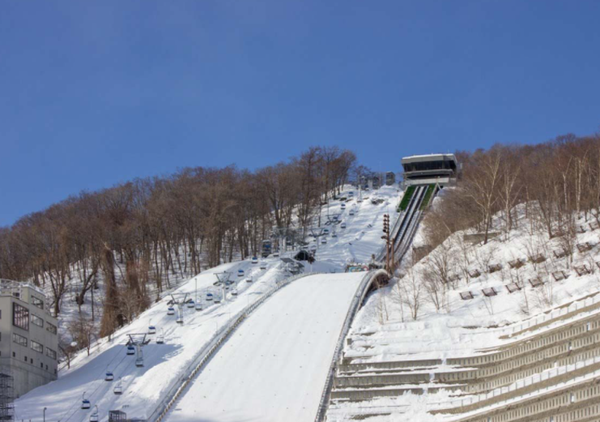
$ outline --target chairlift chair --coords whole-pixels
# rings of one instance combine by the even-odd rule
[[[342,223],[340,227],[341,229],[345,229],[346,227],[346,223]]]
[[[243,269],[239,269],[238,272],[238,277],[243,277],[245,274]]]
[[[128,345],[127,348],[127,355],[135,355],[136,351],[135,347],[132,345]]]
[[[333,232],[331,235],[332,238],[337,238],[337,236],[336,232]]]
[[[207,293],[206,297],[206,301],[213,301],[214,295],[211,293]]]
[[[114,380],[114,376],[113,372],[109,371],[107,371],[105,375],[105,381],[112,381]]]
[[[96,404],[94,412],[90,415],[89,422],[99,422],[98,408]]]
[[[169,307],[168,310],[167,315],[173,315],[175,314],[175,310],[174,307]]]
[[[140,358],[136,358],[136,362],[135,363],[136,367],[143,367],[144,365],[143,357],[138,357]]]
[[[183,319],[181,315],[178,315],[176,321],[176,323],[181,324],[183,324]]]
[[[158,344],[164,344],[164,335],[162,334],[157,337],[156,342]]]
[[[116,395],[121,395],[123,393],[123,389],[120,381],[113,389],[113,393]]]
[[[265,262],[261,262],[260,267],[261,270],[263,270],[267,269],[267,263]]]
[[[252,265],[253,264],[257,264],[258,262],[258,258],[255,256],[253,256],[251,260]]]
[[[90,409],[91,407],[91,402],[87,399],[85,397],[85,391],[82,395],[82,400],[81,409]]]
[[[237,296],[238,294],[237,288],[236,290],[235,288],[231,291],[231,295],[233,296]]]
[[[195,310],[198,311],[202,311],[203,309],[201,302],[197,301],[195,304]]]
[[[220,296],[216,296],[214,299],[214,303],[216,304],[220,304],[221,302],[221,298]]]
[[[247,277],[246,280],[247,283],[252,283],[253,280],[251,276],[249,277]]]
[[[324,236],[321,240],[321,241],[322,244],[326,244],[327,242],[326,236],[325,238]]]
[[[195,303],[194,300],[190,299],[187,303],[187,307],[189,308],[193,308],[195,307]]]
[[[156,332],[156,327],[152,325],[150,325],[148,329],[148,334],[155,334]]]

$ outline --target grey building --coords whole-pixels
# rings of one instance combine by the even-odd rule
[[[12,375],[14,379],[14,396],[18,397],[37,387],[57,379],[58,351],[57,319],[50,314],[48,305],[43,291],[31,284],[4,280],[0,280],[0,373]]]

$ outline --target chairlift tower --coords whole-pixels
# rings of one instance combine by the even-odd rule
[[[184,294],[183,295],[183,299],[180,298],[181,294],[180,293],[179,298],[175,298],[174,294],[170,294],[172,299],[169,303],[171,305],[176,305],[177,307],[177,313],[176,322],[180,324],[183,324],[183,310],[184,306],[187,302],[187,300],[188,294],[186,293]]]
[[[341,221],[340,219],[341,213],[337,213],[339,214],[334,214],[328,215],[327,220],[327,224],[330,225],[336,224]]]
[[[278,239],[280,252],[284,250],[287,251],[287,243],[286,241],[288,238],[292,240],[292,247],[297,243],[298,237],[298,230],[288,227],[278,227],[273,230],[273,237],[279,238]]]
[[[224,272],[220,273],[215,273],[217,279],[221,286],[222,290],[222,301],[225,302],[226,300],[226,286],[230,278],[231,273],[229,272]]]
[[[322,227],[308,227],[309,231],[312,236],[317,238],[323,235],[324,233],[324,228]]]
[[[144,365],[143,354],[142,347],[146,345],[150,342],[150,339],[146,339],[147,333],[134,333],[130,334],[127,334],[129,338],[128,345],[134,345],[136,348],[136,356],[135,365],[138,367],[143,367]]]
[[[319,247],[319,238],[325,234],[324,232],[324,228],[322,227],[309,227],[308,229],[310,234],[316,239],[316,248],[318,251]]]

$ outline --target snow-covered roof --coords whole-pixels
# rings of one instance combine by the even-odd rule
[[[444,160],[451,160],[456,162],[456,158],[454,154],[446,153],[448,154],[438,153],[439,154],[434,154],[416,155],[404,157],[401,159],[402,163],[409,162],[429,161]]]

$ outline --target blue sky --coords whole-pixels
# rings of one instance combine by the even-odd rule
[[[52,1],[35,2],[3,0],[0,9],[0,225],[10,225],[21,216],[41,209],[82,190],[94,190],[138,177],[167,174],[187,166],[221,166],[232,164],[251,169],[282,161],[314,145],[337,145],[354,150],[362,163],[378,170],[399,170],[401,155],[486,147],[496,142],[538,143],[568,132],[583,135],[598,132],[600,125],[600,34],[598,1],[548,0],[363,1],[204,0]]]

